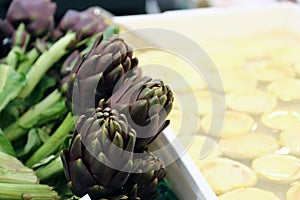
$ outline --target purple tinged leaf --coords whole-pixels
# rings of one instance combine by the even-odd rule
[[[74,194],[77,195],[82,196],[86,189],[88,187],[95,185],[96,183],[92,176],[85,165],[81,159],[80,159],[73,161],[69,162],[69,166],[72,183],[72,184],[75,189],[74,191],[73,189]],[[79,195],[78,192],[78,191],[81,191]]]

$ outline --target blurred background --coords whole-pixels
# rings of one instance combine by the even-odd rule
[[[299,0],[71,0],[51,0],[57,3],[56,20],[60,19],[67,9],[83,10],[89,7],[94,6],[100,6],[114,15],[118,16],[125,15],[131,15],[153,13],[158,13],[170,10],[174,10],[196,8],[210,7],[213,6],[221,7],[249,5],[268,3],[276,1],[286,1],[299,2]],[[3,18],[9,5],[11,0],[0,0],[0,17]]]

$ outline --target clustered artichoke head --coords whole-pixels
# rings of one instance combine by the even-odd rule
[[[24,22],[27,32],[33,37],[42,37],[46,35],[51,32],[54,26],[54,15],[56,8],[56,4],[48,0],[13,0],[10,5],[7,12],[6,18],[9,23],[11,23],[16,30],[20,24]]]
[[[107,99],[111,96],[115,86],[121,78],[124,75],[136,67],[138,63],[137,59],[133,57],[132,48],[122,39],[116,36],[112,36],[104,41],[100,39],[96,41],[94,46],[85,57],[82,61],[78,62],[77,66],[74,67],[73,72],[73,77],[70,78],[69,88],[67,94],[68,99],[72,104],[80,109],[80,113],[84,113],[84,110],[90,108],[94,108],[98,106],[98,102],[102,99]]]
[[[125,116],[109,108],[102,108],[98,107],[89,117],[83,116],[79,119],[69,150],[65,149],[63,152],[62,157],[65,173],[68,184],[71,188],[74,194],[81,197],[87,194],[93,199],[106,198],[116,196],[123,195],[123,189],[124,185],[128,179],[129,173],[133,166],[132,158],[136,137],[136,133],[128,124]]]
[[[75,113],[81,115],[70,148],[63,151],[62,158],[68,183],[74,194],[80,197],[88,194],[93,199],[152,199],[156,186],[165,175],[165,170],[163,162],[148,151],[148,146],[162,131],[170,123],[166,118],[171,110],[173,101],[173,92],[160,80],[154,80],[149,77],[142,77],[141,73],[137,68],[138,60],[133,57],[133,49],[122,39],[114,35],[105,40],[101,37],[96,41],[87,54],[83,58],[75,52],[64,65],[73,67],[68,84],[67,97],[75,109]],[[71,57],[75,58],[74,64]]]
[[[111,107],[126,115],[129,123],[130,123],[132,128],[136,130],[137,134],[137,143],[135,147],[135,152],[140,152],[146,150],[150,143],[169,125],[170,121],[166,119],[172,108],[173,100],[174,100],[173,93],[168,86],[164,84],[162,80],[154,80],[147,76],[142,78],[137,76],[125,80],[114,92],[111,97],[107,102],[109,107]]]
[[[150,153],[134,154],[134,150],[136,142],[136,132],[130,127],[125,116],[110,108],[106,107],[98,107],[89,117],[81,116],[79,120],[69,149],[65,149],[61,155],[68,184],[74,194],[81,197],[87,194],[93,199],[150,199],[155,195],[154,190],[158,183],[165,175],[165,171],[163,162]]]
[[[68,10],[61,20],[58,27],[53,33],[53,37],[55,38],[60,37],[65,34],[69,31],[75,32],[76,33],[77,41],[84,39],[93,35],[101,32],[107,28],[108,26],[103,17],[101,17],[101,13],[99,9],[95,7],[92,7],[80,12],[72,9]]]

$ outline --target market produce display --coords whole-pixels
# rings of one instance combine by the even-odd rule
[[[87,194],[93,199],[177,199],[165,179],[166,171],[163,161],[149,151],[148,147],[170,123],[167,117],[172,108],[174,98],[171,89],[161,80],[144,75],[138,67],[138,60],[133,54],[133,49],[118,34],[121,29],[100,13],[101,9],[93,7],[83,11],[68,10],[57,25],[53,18],[57,5],[49,0],[12,0],[5,19],[0,19],[0,199],[77,199]]]

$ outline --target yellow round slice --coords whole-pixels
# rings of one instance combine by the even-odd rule
[[[217,195],[219,195],[232,190],[239,188],[246,187],[250,187],[256,184],[257,180],[257,177],[255,172],[245,165],[237,161],[232,160],[227,158],[215,158],[203,162],[198,166],[200,170],[206,179],[209,184]]]
[[[207,133],[211,133],[211,131],[213,129],[212,125],[212,119],[213,117],[214,123],[222,123],[223,127],[220,131],[221,137],[225,138],[243,134],[251,131],[255,126],[255,122],[253,118],[249,115],[244,113],[233,111],[226,111],[225,116],[225,118],[222,118],[222,117],[218,115],[214,116],[210,115],[205,115],[200,122],[200,126],[203,130],[203,131]],[[217,133],[212,133],[216,136]],[[215,124],[218,125],[220,124]]]
[[[287,191],[286,196],[286,200],[300,200],[300,183],[299,183],[295,185],[294,185]]]
[[[291,68],[285,67],[268,67],[266,68],[261,68],[255,69],[252,73],[256,78],[257,80],[265,82],[269,82],[285,78],[289,78],[297,76],[296,75],[295,71]]]
[[[226,193],[218,197],[219,199],[220,200],[280,200],[280,198],[276,195],[274,193],[257,188],[240,188]]]
[[[285,110],[277,110],[279,111],[274,111],[269,113],[265,113],[261,118],[261,122],[267,127],[272,128],[276,130],[284,130],[299,129],[300,127],[300,115],[299,113],[295,111]]]
[[[237,70],[233,71],[224,71],[220,72],[220,77],[221,77],[224,89],[225,92],[240,91],[242,91],[252,89],[256,87],[258,82],[257,81],[252,75],[248,73],[241,70]],[[214,86],[213,84],[212,86],[214,89],[219,91],[219,88],[214,88]]]
[[[294,66],[298,64],[300,64],[300,60],[299,56],[300,52],[299,47],[297,47],[298,49],[294,48],[296,47],[291,47],[291,45],[288,45],[287,48],[283,48],[273,51],[271,55],[273,61],[284,67],[287,66]]]
[[[267,154],[272,153],[279,148],[279,145],[276,139],[272,136],[261,133],[247,133],[249,134],[245,134],[234,137],[222,139],[219,142],[220,145],[224,152],[224,154],[230,157],[238,159],[251,159]]]
[[[289,183],[294,181],[300,178],[300,160],[296,157],[289,155],[272,154],[268,154],[255,159],[252,163],[252,169],[258,174],[262,177],[270,181],[272,181],[278,183]]]
[[[287,79],[283,79],[279,80],[273,82],[268,85],[267,89],[270,93],[275,95],[280,99],[284,101],[287,101],[296,100],[300,99],[300,80],[291,78]]]
[[[191,158],[196,162],[199,161],[203,161],[207,159],[218,157],[222,155],[222,150],[216,140],[206,136],[196,135],[190,135],[188,136],[180,137],[180,140],[185,147],[186,145],[186,149]]]
[[[280,141],[282,145],[283,146],[289,149],[289,152],[294,155],[299,156],[300,156],[300,131],[298,128],[297,130],[293,130],[283,131],[280,136]]]
[[[233,92],[227,95],[227,106],[231,109],[238,111],[245,112],[253,114],[259,114],[271,111],[272,109],[276,107],[277,103],[277,101],[276,97],[260,90],[255,89],[257,90],[250,90],[235,92]]]

